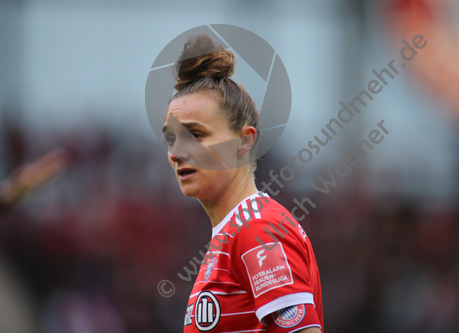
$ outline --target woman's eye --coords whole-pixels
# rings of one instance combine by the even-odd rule
[[[171,136],[170,136],[166,138],[166,140],[169,145],[173,145],[175,141],[175,137]]]
[[[189,139],[195,138],[198,139],[202,137],[202,135],[200,133],[196,132],[190,132],[189,137]]]

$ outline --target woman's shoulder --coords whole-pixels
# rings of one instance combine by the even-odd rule
[[[279,223],[283,220],[292,220],[292,226],[296,226],[297,223],[292,216],[288,210],[284,206],[274,199],[266,195],[264,196],[260,195],[257,199],[256,203],[256,207],[254,203],[252,206],[254,207],[249,207],[252,216],[252,220],[257,221],[264,223]]]
[[[287,209],[275,200],[269,197],[257,197],[257,205],[253,204],[241,209],[232,216],[226,228],[225,232],[232,237],[236,248],[240,247],[245,248],[259,246],[263,246],[267,244],[281,242],[294,246],[301,243],[302,237],[299,227],[299,223],[295,220]]]

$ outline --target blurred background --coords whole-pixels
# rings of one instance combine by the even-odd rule
[[[373,78],[372,69],[379,71],[393,59],[399,64],[403,38],[409,41],[418,33],[429,43],[344,129],[275,197],[289,210],[294,206],[292,199],[308,196],[318,205],[301,223],[312,241],[321,274],[326,332],[459,332],[459,1],[451,0],[206,1],[84,0],[0,0],[0,174],[3,179],[0,210],[0,333],[109,333],[182,332],[187,300],[193,284],[177,277],[211,238],[211,223],[198,201],[183,196],[167,161],[166,152],[152,132],[145,108],[145,84],[152,63],[163,48],[180,33],[197,26],[218,23],[236,25],[256,33],[272,46],[285,64],[292,88],[292,109],[287,127],[274,148],[259,160],[256,182],[269,181],[269,169],[277,171],[311,141],[340,109],[339,101],[350,102]],[[364,160],[364,165],[340,180],[328,195],[313,191],[309,184],[324,167],[333,167],[383,119],[389,133]],[[239,56],[235,80],[245,85],[261,109],[266,85]],[[175,284],[175,294],[167,299],[158,293],[157,284],[166,278]]]

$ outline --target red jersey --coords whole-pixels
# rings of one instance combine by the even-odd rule
[[[207,332],[294,332],[308,327],[317,326],[323,330],[322,298],[319,273],[311,244],[304,230],[286,209],[265,193],[260,192],[243,199],[213,230],[210,246],[201,266],[191,293],[185,315],[184,326],[184,333]]]

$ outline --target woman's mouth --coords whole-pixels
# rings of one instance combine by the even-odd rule
[[[188,179],[193,176],[196,172],[196,170],[190,169],[181,169],[177,170],[177,172],[178,175],[180,180],[184,180]]]

